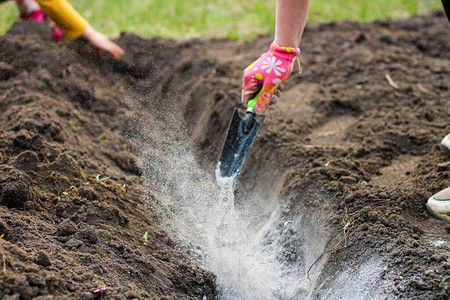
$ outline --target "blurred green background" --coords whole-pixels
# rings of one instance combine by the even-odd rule
[[[144,37],[161,36],[165,38],[186,39],[205,36],[214,37],[226,37],[230,39],[248,40],[262,33],[274,32],[275,0],[130,0],[68,0],[89,22],[92,26],[111,38],[115,38],[123,31],[132,32]],[[395,19],[423,13],[435,9],[442,9],[440,0],[311,0],[308,24],[328,21],[351,20],[362,22],[370,22],[376,19]],[[0,35],[5,33],[14,22],[18,20],[18,12],[14,1],[8,1],[0,4]]]

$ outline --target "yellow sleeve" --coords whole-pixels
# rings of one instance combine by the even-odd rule
[[[63,33],[66,38],[73,39],[78,38],[84,31],[89,24],[66,0],[36,0],[40,6],[46,16],[53,20]]]

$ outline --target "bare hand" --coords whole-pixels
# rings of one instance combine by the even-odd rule
[[[100,54],[104,51],[109,53],[113,59],[119,59],[124,53],[122,49],[117,45],[108,39],[106,36],[99,32],[89,25],[85,30],[82,35],[94,48],[96,48],[98,53]]]

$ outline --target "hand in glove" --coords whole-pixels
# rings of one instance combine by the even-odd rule
[[[292,71],[294,63],[300,53],[300,48],[282,47],[272,43],[269,50],[261,55],[261,57],[244,70],[243,80],[242,101],[245,105],[250,100],[260,91],[254,110],[256,114],[263,114],[269,105],[272,99],[274,93],[290,75]]]

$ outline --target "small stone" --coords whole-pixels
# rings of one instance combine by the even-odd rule
[[[387,193],[385,192],[381,192],[378,194],[378,198],[381,199],[387,199],[389,198]]]
[[[342,183],[349,184],[353,184],[357,182],[357,181],[354,177],[350,176],[343,176],[339,179]]]
[[[344,176],[348,176],[350,175],[349,171],[348,171],[344,169],[339,169],[335,170],[337,176],[341,177]]]
[[[39,265],[46,267],[52,264],[49,257],[47,253],[40,250],[36,258],[36,263]]]
[[[22,180],[18,177],[15,181],[11,181],[2,183],[2,189],[0,197],[0,203],[10,208],[24,208],[25,203],[31,198],[31,191],[27,180]]]
[[[89,281],[93,280],[93,275],[89,273],[84,273],[82,276],[82,280],[85,281]]]
[[[85,198],[89,200],[97,200],[98,198],[98,196],[94,189],[90,186],[89,185],[85,185],[78,188],[78,192],[80,196]]]
[[[45,280],[37,275],[38,274],[28,274],[27,276],[27,280],[30,286],[44,287],[45,285]]]
[[[65,245],[70,248],[77,248],[84,244],[82,241],[81,241],[73,238],[68,241],[67,241]]]
[[[129,290],[131,291],[127,291],[125,294],[126,299],[130,299],[139,298],[139,296],[136,292]]]
[[[135,155],[127,151],[123,151],[115,152],[116,151],[109,153],[110,158],[116,163],[119,168],[126,172],[128,172],[137,175],[141,175],[141,171],[138,166],[137,159]]]
[[[32,144],[32,137],[29,131],[28,131],[24,129],[19,129],[22,124],[16,129],[20,130],[13,139],[13,142],[15,146],[23,149],[30,149]]]
[[[32,170],[36,170],[39,163],[39,159],[36,153],[28,150],[21,153],[16,157],[12,160],[11,164],[18,169],[25,172],[28,171]]]
[[[85,230],[80,231],[80,235],[82,239],[91,244],[93,244],[97,243],[98,239],[97,233],[92,229],[88,228],[84,229]]]
[[[83,172],[81,167],[75,159],[67,153],[64,152],[58,156],[56,160],[52,165],[51,167],[56,170],[64,174],[74,177],[79,177],[84,178],[85,176]]]
[[[68,219],[66,219],[57,226],[57,233],[55,233],[59,236],[67,236],[71,235],[75,233],[77,229],[75,223]]]

